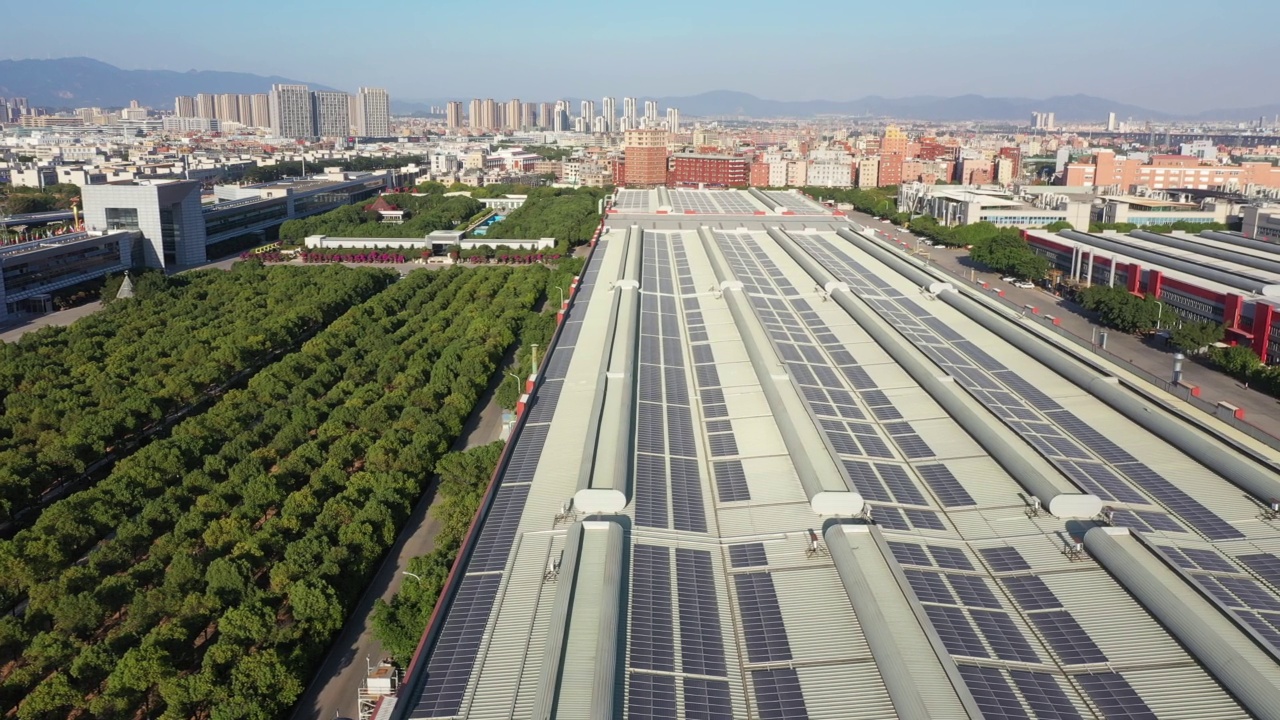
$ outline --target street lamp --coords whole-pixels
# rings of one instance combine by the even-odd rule
[[[1160,300],[1156,300],[1158,307],[1157,325],[1156,328],[1158,332],[1161,328],[1161,322],[1164,305]]]
[[[517,385],[516,385],[518,392],[522,381],[520,377],[514,373],[510,372],[506,372],[506,375],[511,377],[516,380]]]
[[[557,285],[555,288],[559,291],[561,300],[561,306],[563,306],[565,301],[565,297],[563,289]]]
[[[531,361],[531,374],[537,374],[538,363],[537,358],[539,344],[532,344]]]
[[[400,571],[405,575],[415,578],[420,585],[424,580],[418,575],[414,573],[407,571]]]

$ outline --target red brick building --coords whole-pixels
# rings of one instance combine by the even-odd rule
[[[695,186],[700,184],[723,187],[747,187],[750,177],[748,160],[744,157],[720,155],[696,154],[677,154],[672,157],[668,185],[673,186]],[[765,175],[767,183],[767,165]]]
[[[884,154],[880,157],[877,184],[881,187],[893,185],[899,185],[903,179],[904,155],[897,153]]]
[[[667,133],[663,130],[646,130],[630,130],[626,132],[623,149],[624,161],[618,168],[621,174],[616,177],[615,183],[631,187],[651,187],[667,184],[668,166]]]
[[[768,163],[758,159],[751,164],[749,171],[749,185],[753,187],[767,187],[770,183],[770,167]]]

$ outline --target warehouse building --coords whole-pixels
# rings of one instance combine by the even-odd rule
[[[979,292],[952,286],[933,270],[838,216],[773,212],[756,194],[636,195],[619,192],[532,391],[401,690],[378,707],[377,718],[741,718],[769,720],[809,718],[1274,718],[1280,705],[1280,538],[1267,499],[1280,496],[1276,451],[1207,416],[1184,416],[1150,400],[1154,390],[1007,313]]]

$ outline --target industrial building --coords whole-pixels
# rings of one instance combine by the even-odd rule
[[[1047,258],[1063,275],[1065,281],[1084,285],[1101,284],[1124,287],[1135,295],[1155,297],[1171,312],[1167,327],[1180,320],[1224,324],[1228,343],[1250,346],[1265,363],[1280,362],[1280,247],[1228,233],[1206,231],[1197,236],[1184,233],[1161,234],[1140,230],[1127,234],[1112,232],[1093,234],[1067,230],[1059,233],[1031,229],[1023,234],[1033,251]]]
[[[988,222],[998,226],[1023,228],[1038,227],[1064,221],[1081,230],[1087,230],[1091,220],[1092,208],[1090,202],[1080,202],[1077,197],[1064,194],[1037,194],[1026,199],[1011,191],[989,187],[930,185],[913,181],[899,186],[898,209],[904,212],[932,215],[941,224],[949,226]]]
[[[790,719],[981,718],[1274,718],[1280,716],[1280,538],[1269,498],[1280,497],[1276,452],[1212,417],[1171,405],[1170,398],[967,287],[953,287],[935,270],[857,226],[792,193],[619,190],[549,351],[528,389],[520,419],[398,695],[383,698],[376,718],[643,718]]]
[[[41,312],[51,310],[49,293],[112,273],[122,272],[134,266],[134,255],[139,236],[136,232],[121,231],[104,233],[76,233],[0,247],[0,322],[17,312],[28,310]]]

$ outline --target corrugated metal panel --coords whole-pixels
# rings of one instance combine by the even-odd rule
[[[471,700],[466,716],[475,720],[507,718],[511,717],[523,691],[530,710],[543,658],[541,650],[545,645],[546,631],[557,585],[543,582],[547,558],[563,548],[563,535],[526,535],[517,539],[516,559],[493,620],[491,639],[468,696]]]
[[[795,664],[810,662],[836,662],[871,659],[871,654],[847,595],[834,566],[828,564],[823,567],[787,570],[773,572],[775,586]],[[799,556],[803,558],[803,551],[799,550]]]
[[[911,421],[949,417],[942,407],[935,402],[930,395],[918,386],[889,389],[885,394],[902,415],[904,420]]]
[[[1023,502],[1019,496],[1023,489],[989,456],[984,455],[979,457],[948,460],[944,464],[956,479],[973,498],[977,506],[1015,506],[1020,512]],[[954,521],[956,512],[948,513]]]
[[[776,533],[782,531],[801,531],[820,524],[820,518],[814,515],[808,504],[797,503],[782,505],[736,505],[732,507],[724,506],[718,508],[717,513],[721,534],[725,539]]]
[[[763,391],[743,386],[743,387],[724,389],[724,393],[728,415],[730,419],[741,417],[754,417],[773,416]]]
[[[803,503],[808,510],[808,499],[789,456],[784,454],[772,457],[745,457],[741,461],[751,499],[750,503],[759,505],[777,503]]]
[[[912,427],[929,446],[938,459],[987,456],[981,447],[950,418],[926,420],[911,423]]]
[[[721,387],[734,387],[738,386],[759,387],[759,382],[754,370],[749,362],[716,364],[716,368],[721,382]]]
[[[1105,571],[1095,565],[1093,572],[1053,573],[1040,576],[1115,667],[1147,666],[1155,664],[1187,662],[1191,659],[1178,643]]]
[[[886,390],[900,388],[918,388],[919,386],[902,368],[895,363],[887,363],[874,365],[864,365],[864,369],[879,389]],[[862,359],[855,355],[858,360]]]
[[[846,664],[820,667],[799,667],[797,671],[803,691],[810,720],[883,720],[897,717],[876,665],[870,663]]]
[[[1233,720],[1251,718],[1250,714],[1245,711],[1198,665],[1187,665],[1182,667],[1135,669],[1122,670],[1122,675],[1161,720]]]
[[[736,419],[732,424],[740,453],[757,456],[787,455],[787,448],[778,429],[776,421],[771,417],[753,417]]]
[[[618,598],[607,598],[602,595],[602,579],[608,555],[608,530],[585,530],[583,539],[570,614],[554,716],[560,718],[588,718],[591,709],[597,664],[614,663],[616,658],[598,658],[597,654],[600,620],[603,603],[618,602]],[[557,592],[568,592],[570,588],[560,587]]]

